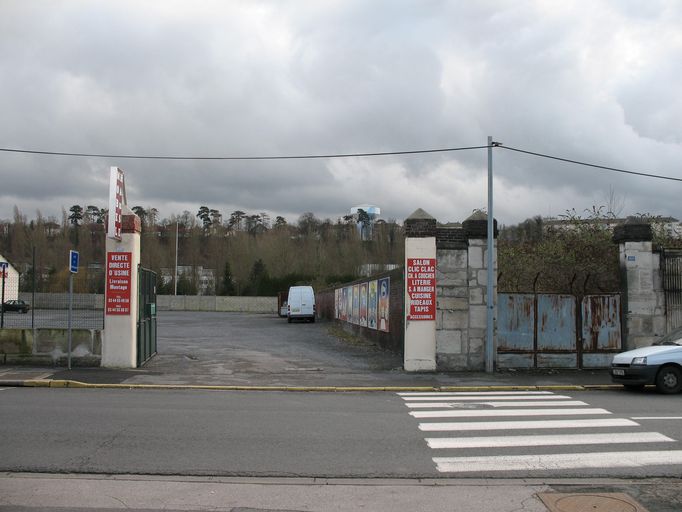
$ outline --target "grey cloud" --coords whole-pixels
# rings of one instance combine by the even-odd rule
[[[0,25],[0,72],[1,146],[62,151],[212,156],[382,151],[484,144],[488,134],[508,145],[601,164],[682,177],[678,164],[682,157],[681,104],[677,90],[682,43],[674,36],[682,10],[676,3],[601,1],[588,4],[528,2],[381,2],[206,2],[190,8],[183,2],[73,2],[56,5],[7,1]],[[118,165],[126,169],[130,202],[164,210],[169,204],[194,209],[203,203],[220,209],[265,210],[295,218],[304,210],[335,219],[354,204],[382,201],[382,211],[400,220],[419,206],[452,221],[485,204],[485,150],[449,154],[372,159],[340,165],[330,161],[226,162],[77,159],[0,154],[0,172],[6,185],[0,192],[0,217],[10,217],[13,204],[30,213],[38,207],[58,216],[62,205],[106,202],[108,166]],[[497,216],[506,224],[534,215],[588,207],[610,187],[627,197],[627,209],[681,216],[678,184],[612,174],[495,150]],[[523,197],[520,202],[504,196],[506,190]]]

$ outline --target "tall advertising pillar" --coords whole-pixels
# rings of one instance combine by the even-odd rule
[[[135,368],[137,363],[138,269],[140,261],[140,243],[141,223],[139,217],[126,206],[125,189],[122,170],[112,166],[110,193],[109,218],[106,245],[106,273],[104,314],[104,327],[101,366],[113,368]]]
[[[436,219],[419,208],[404,223],[406,236],[405,243],[405,311],[404,364],[405,371],[436,371],[436,365]]]

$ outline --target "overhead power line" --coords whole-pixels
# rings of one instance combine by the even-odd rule
[[[565,158],[530,151],[503,145],[496,145],[493,142],[493,147],[497,147],[511,151],[522,153],[544,158],[570,163],[584,166],[616,172],[654,178],[682,182],[682,178],[678,178],[669,176],[655,174],[628,170],[606,166]]]
[[[0,151],[5,152],[44,155],[98,158],[129,159],[168,160],[214,160],[218,161],[241,160],[285,160],[308,159],[323,159],[380,156],[403,155],[450,152],[467,150],[484,149],[489,146],[454,147],[434,149],[359,153],[320,154],[316,155],[284,155],[262,156],[176,156],[150,155],[126,155],[60,152],[4,148],[0,148]]]
[[[28,154],[96,158],[125,159],[199,161],[243,161],[276,160],[332,159],[343,158],[412,155],[420,154],[439,153],[496,148],[583,166],[627,174],[672,181],[682,182],[682,178],[629,170],[596,164],[545,154],[504,145],[498,142],[494,142],[490,145],[440,148],[434,149],[376,152],[291,155],[241,156],[179,156],[157,155],[136,155],[89,153],[62,152],[8,148],[0,148],[0,152]]]

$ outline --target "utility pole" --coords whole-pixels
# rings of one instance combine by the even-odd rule
[[[178,221],[176,221],[176,227],[175,250],[175,260],[174,283],[174,295],[178,296],[177,295],[177,281],[178,273],[177,275],[178,263],[178,231],[179,233],[178,225]]]
[[[487,298],[486,303],[487,307],[486,324],[486,359],[485,364],[486,368],[486,372],[492,373],[494,370],[495,355],[496,348],[494,342],[494,314],[495,310],[494,297],[494,224],[493,201],[493,157],[492,159],[493,148],[502,144],[498,142],[493,142],[492,136],[488,136],[487,142],[488,152],[488,194],[487,237]]]

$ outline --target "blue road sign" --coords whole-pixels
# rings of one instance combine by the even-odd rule
[[[0,269],[5,270],[8,266],[9,265],[8,262],[2,261],[0,261]]]
[[[79,252],[77,251],[71,250],[70,253],[70,272],[72,273],[76,273],[78,272],[79,260]]]

